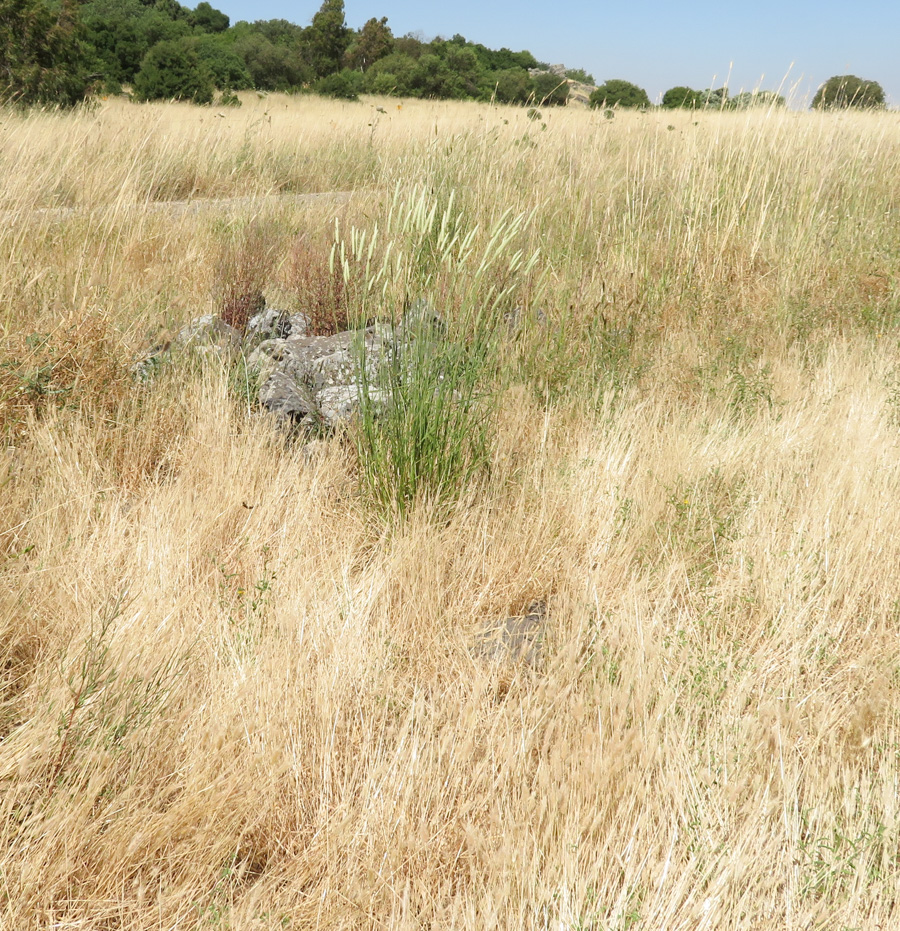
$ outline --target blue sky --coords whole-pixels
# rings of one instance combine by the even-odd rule
[[[493,48],[529,49],[539,60],[584,68],[599,81],[621,77],[643,86],[654,101],[670,86],[685,85],[701,89],[728,83],[733,92],[758,86],[771,89],[796,87],[795,94],[811,97],[817,86],[833,74],[851,73],[881,83],[892,107],[900,107],[900,0],[757,0],[741,4],[693,0],[623,0],[613,3],[544,0],[540,5],[500,0],[456,0],[440,4],[409,0],[345,0],[347,24],[357,29],[369,18],[386,16],[394,34],[421,33],[427,38],[459,34]],[[307,26],[322,0],[211,0],[234,21],[281,18]]]

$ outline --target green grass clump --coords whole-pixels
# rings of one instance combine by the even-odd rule
[[[380,513],[390,521],[405,519],[419,500],[439,508],[456,498],[489,465],[492,396],[485,384],[496,343],[484,335],[471,346],[461,339],[444,337],[427,321],[418,320],[413,327],[396,327],[394,349],[372,379],[365,379],[359,425],[356,438],[363,488]]]

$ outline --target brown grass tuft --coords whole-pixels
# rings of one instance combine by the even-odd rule
[[[220,247],[215,264],[214,279],[220,315],[223,321],[240,331],[244,331],[250,318],[265,308],[264,290],[271,286],[275,262],[282,248],[279,230],[273,224],[255,220],[245,226],[239,225]]]
[[[334,260],[330,248],[315,241],[305,233],[295,239],[282,269],[283,286],[301,312],[307,315],[310,322],[310,334],[320,336],[327,336],[346,330],[351,326],[348,288],[340,262]]]

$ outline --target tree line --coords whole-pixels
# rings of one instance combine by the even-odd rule
[[[307,27],[279,19],[231,24],[228,16],[204,0],[192,10],[175,0],[11,0],[0,0],[0,100],[28,105],[73,105],[90,92],[117,93],[127,84],[139,100],[182,99],[208,104],[217,90],[228,95],[240,90],[287,91],[311,90],[336,97],[353,98],[362,92],[412,97],[497,100],[507,103],[565,103],[567,80],[548,73],[530,73],[546,68],[529,51],[493,50],[459,36],[428,41],[413,35],[394,37],[386,17],[369,19],[358,31],[346,26],[343,0],[325,0]]]
[[[220,102],[238,102],[235,90],[294,91],[306,90],[352,100],[362,93],[431,98],[489,100],[512,104],[563,105],[568,100],[570,80],[594,86],[594,78],[582,70],[552,71],[529,51],[493,50],[459,35],[427,41],[416,35],[394,36],[386,17],[371,19],[354,31],[346,25],[343,0],[325,0],[307,27],[281,19],[231,23],[228,16],[204,0],[192,9],[175,0],[0,0],[0,101],[27,105],[73,106],[91,92],[119,93],[126,84],[138,100],[177,99],[209,104],[220,91]],[[766,91],[730,97],[727,88],[702,91],[676,86],[663,95],[662,107],[729,108],[784,104],[782,96]],[[812,106],[884,106],[884,93],[877,83],[845,75],[830,79],[818,92]],[[625,80],[609,80],[593,90],[590,105],[605,108],[649,108],[647,91]]]

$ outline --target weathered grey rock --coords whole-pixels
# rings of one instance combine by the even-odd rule
[[[272,373],[277,371],[295,380],[305,381],[306,373],[305,357],[303,353],[295,353],[286,339],[269,339],[260,343],[247,359],[248,368],[258,373],[261,383],[267,380]]]
[[[317,410],[316,400],[313,394],[301,384],[280,372],[273,372],[260,387],[258,395],[259,402],[265,409],[282,417],[296,422],[301,420],[308,415],[315,414]]]
[[[176,344],[220,351],[248,350],[259,340],[247,359],[248,368],[256,373],[260,384],[258,400],[262,408],[293,424],[316,424],[331,429],[357,416],[365,396],[380,411],[390,403],[390,391],[382,387],[386,364],[402,363],[406,375],[422,357],[421,350],[430,351],[430,340],[440,339],[446,329],[443,320],[427,301],[418,300],[408,309],[398,325],[375,324],[364,329],[346,331],[330,336],[308,336],[309,320],[302,314],[289,315],[274,309],[265,309],[250,319],[245,340],[238,331],[213,315],[202,316],[182,329],[176,338]]]
[[[207,314],[196,319],[180,330],[175,339],[176,343],[180,346],[186,348],[190,347],[230,352],[240,350],[242,339],[240,332],[212,314]]]
[[[267,308],[253,315],[246,324],[245,337],[249,339],[256,340],[275,338],[284,338],[290,334],[290,326],[287,313],[271,308]]]
[[[300,337],[266,340],[255,349],[248,359],[248,366],[260,373],[260,377],[264,379],[273,371],[279,371],[292,378],[318,388],[323,387],[327,382],[327,372],[333,369],[338,376],[341,370],[346,370],[345,382],[351,378],[353,360],[350,350],[354,334],[350,331],[329,337]]]
[[[277,310],[273,308],[268,308],[250,318],[246,330],[246,339],[253,341],[265,339],[284,339],[292,336],[301,337],[307,334],[309,327],[309,319],[303,314],[289,314],[285,311]]]
[[[288,315],[288,322],[290,326],[288,337],[299,337],[307,335],[311,326],[309,317],[302,313]]]
[[[482,659],[492,663],[503,663],[522,664],[534,668],[539,666],[543,663],[547,628],[547,604],[543,599],[531,604],[524,615],[510,616],[498,622],[487,625],[480,630],[476,638],[476,654]]]
[[[362,405],[363,397],[361,386],[354,382],[346,385],[337,385],[323,388],[316,395],[319,416],[323,426],[333,429],[339,425],[351,421],[359,412]],[[389,393],[373,387],[368,387],[368,401],[377,410],[383,410],[389,401]]]
[[[445,335],[446,325],[442,315],[425,299],[417,299],[410,306],[403,315],[396,329],[395,337],[400,340],[423,337],[435,337],[439,338]]]
[[[264,388],[260,390],[260,402],[270,410],[273,403],[269,396],[271,390],[276,390],[280,398],[289,383],[293,383],[304,398],[311,398],[313,403],[308,413],[318,416],[324,426],[333,427],[355,415],[360,406],[359,363],[364,360],[366,373],[371,385],[369,396],[381,403],[376,384],[382,366],[394,350],[395,344],[391,328],[384,325],[375,325],[364,330],[346,331],[327,337],[301,336],[264,340],[248,358],[248,366],[257,372]],[[273,382],[275,374],[282,376]]]
[[[318,392],[317,397],[318,409],[323,425],[333,429],[341,423],[348,422],[358,412],[360,405],[360,387],[354,383],[349,385],[337,385],[325,388]]]
[[[304,336],[265,340],[251,354],[247,364],[258,373],[264,382],[273,372],[280,372],[315,391],[350,384],[358,377],[361,357],[365,359],[366,371],[369,378],[375,378],[392,345],[388,328],[378,325],[362,330],[349,330],[330,336]]]
[[[317,391],[327,388],[347,385],[353,381],[359,364],[357,360],[353,358],[349,350],[340,350],[329,355],[316,358],[309,363],[308,370],[310,380]]]

